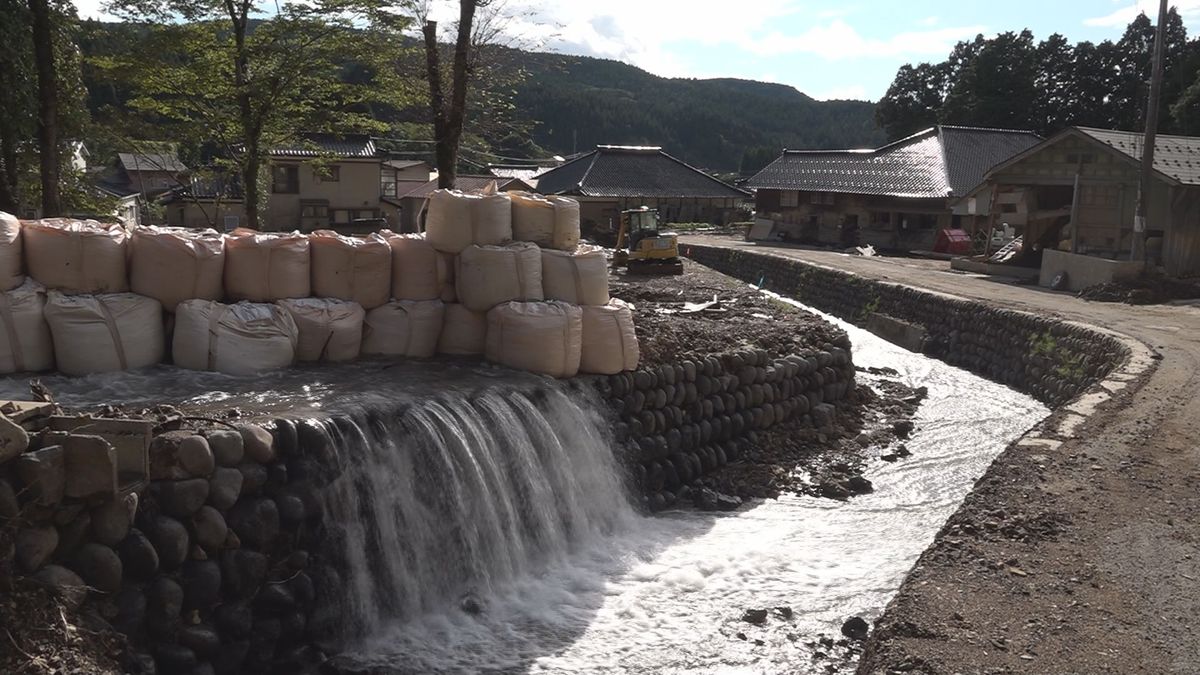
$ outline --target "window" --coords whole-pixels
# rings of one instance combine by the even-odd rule
[[[319,203],[302,204],[301,211],[301,218],[311,218],[328,219],[328,205]]]
[[[799,192],[794,190],[783,190],[780,194],[780,202],[782,207],[797,207],[799,203]]]
[[[835,202],[833,193],[814,192],[809,194],[811,204],[826,205],[834,205]]]
[[[390,197],[397,197],[397,184],[394,172],[389,175],[385,173],[381,177],[381,181],[380,192],[381,196]]]
[[[313,167],[314,175],[315,182],[340,182],[340,166],[336,165],[330,165],[332,166],[317,167]]]
[[[239,227],[239,215],[225,215],[223,220],[225,232],[228,232]]]
[[[272,165],[272,192],[278,194],[298,194],[299,190],[298,181],[298,167],[294,165]]]
[[[351,221],[351,211],[346,209],[335,209],[333,212],[333,224],[349,224]]]
[[[378,217],[378,212],[374,209],[360,209],[354,211],[353,217],[357,220],[360,219],[373,219]]]

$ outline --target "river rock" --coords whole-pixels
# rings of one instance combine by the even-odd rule
[[[150,472],[149,476],[151,480],[180,480],[192,477],[190,473],[184,467],[180,457],[182,444],[193,436],[193,432],[176,430],[165,432],[154,437],[150,444],[149,455]]]
[[[237,675],[243,672],[243,665],[250,647],[250,642],[243,640],[230,642],[230,641],[223,642],[221,650],[212,657],[211,663],[216,675]]]
[[[106,593],[115,593],[120,589],[123,571],[121,560],[113,550],[107,546],[96,543],[89,543],[83,545],[73,557],[70,567],[85,580],[89,586]]]
[[[847,620],[843,625],[841,629],[842,634],[848,638],[857,641],[865,639],[869,632],[869,625],[865,620],[860,617],[855,616]]]
[[[215,457],[217,464],[224,467],[235,467],[244,460],[244,447],[242,434],[237,431],[225,429],[211,431],[207,432],[207,441]]]
[[[857,495],[861,494],[865,494],[873,492],[873,485],[871,481],[860,475],[853,475],[846,481],[850,492]]]
[[[120,498],[109,501],[92,510],[91,515],[92,536],[103,545],[114,546],[121,542],[128,534],[138,503],[138,497],[136,493],[131,493]]]
[[[160,506],[165,513],[177,518],[185,518],[194,515],[208,498],[210,488],[209,481],[203,478],[193,478],[184,480],[170,481],[162,481],[156,484]]]
[[[255,593],[266,577],[268,569],[268,560],[266,556],[260,553],[246,549],[238,549],[225,553],[221,558],[221,570],[225,588],[234,596],[242,598],[249,597]]]
[[[112,620],[113,626],[123,634],[134,636],[144,630],[144,626],[147,607],[146,597],[142,589],[131,584],[125,584],[117,594],[114,602],[116,613]]]
[[[905,439],[909,437],[914,429],[914,423],[910,420],[898,420],[893,423],[892,427],[894,432],[898,438]]]
[[[257,495],[262,491],[263,486],[267,483],[269,476],[267,469],[261,465],[254,462],[245,461],[236,468],[242,473],[243,479],[240,496]]]
[[[90,512],[80,510],[75,517],[59,527],[59,545],[55,552],[55,557],[65,559],[71,557],[81,545],[88,542],[90,538],[91,522]]]
[[[186,471],[189,476],[201,478],[208,477],[212,472],[215,466],[215,460],[213,451],[210,447],[209,443],[203,436],[191,435],[182,439],[177,449],[177,455],[180,466]]]
[[[204,624],[182,627],[177,636],[179,643],[194,651],[198,657],[206,658],[216,653],[221,648],[221,641],[219,636],[213,628]]]
[[[71,570],[58,565],[46,565],[33,577],[45,586],[58,597],[70,608],[74,609],[80,607],[86,598],[88,590],[83,580]]]
[[[768,616],[768,611],[765,609],[746,609],[741,617],[742,621],[756,625],[762,625],[766,623]]]
[[[214,471],[209,483],[210,487],[209,492],[208,503],[218,509],[224,511],[230,509],[237,501],[242,491],[243,475],[241,471],[236,468],[219,467]]]
[[[184,589],[184,608],[206,610],[216,605],[221,599],[222,575],[220,565],[213,559],[203,561],[189,561],[183,565],[181,575],[182,585]]]
[[[312,606],[316,599],[316,588],[311,578],[306,573],[298,572],[287,581],[287,586],[293,597],[300,605],[307,608]]]
[[[155,517],[146,533],[158,554],[160,567],[165,570],[174,570],[187,559],[190,544],[188,532],[182,523],[174,519],[164,516]]]
[[[260,426],[251,424],[245,424],[237,426],[241,435],[246,456],[253,460],[262,464],[268,464],[274,461],[276,457],[276,452],[273,438],[270,432]]]
[[[295,423],[288,419],[276,418],[274,422],[272,433],[274,444],[278,452],[286,456],[290,456],[296,454],[299,445],[297,429]]]
[[[296,609],[296,599],[284,584],[276,583],[269,583],[261,588],[255,597],[253,603],[255,609],[274,614],[281,614]]]
[[[29,436],[25,429],[11,420],[6,415],[0,414],[0,466],[22,454],[29,446]]]
[[[0,477],[0,521],[11,519],[16,517],[20,511],[20,507],[16,492],[9,481]]]
[[[241,500],[230,512],[228,522],[230,527],[238,536],[244,546],[260,549],[266,549],[280,533],[280,514],[274,501],[266,498]]]
[[[53,506],[62,501],[66,482],[63,446],[54,445],[20,455],[15,461],[18,475],[40,505]]]
[[[253,612],[248,604],[240,602],[225,603],[218,607],[215,614],[218,625],[225,633],[236,639],[249,638],[253,631],[254,621]]]
[[[155,661],[160,675],[190,675],[198,664],[198,660],[192,650],[180,644],[161,643],[155,646]]]
[[[15,554],[17,562],[28,572],[35,572],[46,563],[59,545],[59,534],[56,528],[51,525],[29,528],[18,531],[15,544]]]
[[[289,527],[294,527],[300,524],[304,521],[306,513],[304,503],[300,498],[294,495],[278,495],[274,500],[278,510],[281,523]]]
[[[159,559],[157,551],[147,536],[141,531],[135,528],[131,528],[127,536],[120,544],[118,548],[124,572],[129,578],[137,580],[148,580],[157,573],[159,566]]]
[[[80,434],[70,434],[63,443],[65,472],[65,496],[74,498],[85,499],[96,497],[115,498],[118,490],[117,477],[118,472],[116,451],[107,440],[99,436]]]
[[[217,551],[224,543],[229,530],[224,518],[219,511],[211,506],[201,506],[192,519],[192,532],[197,543],[209,551]]]
[[[147,587],[147,617],[150,624],[161,624],[165,625],[178,623],[183,605],[184,593],[182,587],[174,580],[165,576],[159,576]]]

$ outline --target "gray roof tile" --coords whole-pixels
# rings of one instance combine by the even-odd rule
[[[361,134],[334,135],[312,133],[303,135],[298,141],[271,148],[270,155],[280,157],[314,157],[329,155],[345,158],[369,158],[377,156],[374,142],[369,136]]]
[[[188,167],[173,154],[165,153],[118,153],[118,159],[123,169],[127,171],[151,171],[184,172],[188,171]]]
[[[748,193],[721,181],[669,155],[658,148],[640,148],[616,146],[598,146],[597,149],[538,176],[538,191],[544,194],[559,194],[597,197],[664,198],[746,198]]]
[[[1169,135],[1157,135],[1155,145],[1154,170],[1185,185],[1200,185],[1200,137],[1193,137]],[[1119,131],[1080,127],[1076,127],[1079,131],[1097,141],[1111,147],[1137,161],[1141,162],[1144,145],[1144,135],[1138,132]]]

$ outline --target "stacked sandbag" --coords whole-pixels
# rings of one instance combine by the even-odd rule
[[[27,270],[30,276],[49,289],[70,293],[92,294],[125,292],[129,290],[126,259],[127,233],[120,225],[100,223],[92,220],[45,219],[37,221],[27,221],[22,224],[21,236]]]
[[[162,360],[165,350],[161,304],[155,299],[131,293],[121,293],[94,295],[68,295],[51,290],[46,303],[44,315],[52,336],[58,370],[70,376],[135,369],[157,364]]]
[[[496,245],[512,240],[512,212],[511,199],[507,193],[468,194],[457,190],[437,190],[429,196],[426,220],[426,231],[429,241],[437,250],[457,255],[470,245]]]
[[[391,295],[392,275],[392,251],[385,237],[377,233],[362,237],[349,237],[330,230],[318,230],[310,235],[312,290],[314,295],[324,298],[333,298],[357,303],[368,310],[388,302]]]
[[[579,307],[558,301],[545,302],[508,302],[489,310],[485,352],[487,360],[513,368],[544,374],[559,378],[573,377],[579,372],[582,342],[582,313]]]
[[[135,229],[131,238],[130,285],[133,292],[158,300],[166,311],[173,312],[180,302],[190,299],[220,300],[224,294],[224,236],[211,229],[196,230],[150,226]]]
[[[605,305],[582,307],[582,342],[580,372],[611,375],[624,371],[636,370],[640,357],[640,351],[634,325],[632,306],[615,298]]]
[[[247,300],[253,302],[272,302],[280,299],[306,297],[311,294],[309,238],[299,232],[283,233],[265,233],[245,228],[237,228],[226,237],[226,253],[224,279],[226,297],[233,300]]]
[[[393,299],[421,301],[439,299],[445,302],[452,302],[456,299],[453,255],[441,252],[434,248],[425,234],[394,234],[385,230],[383,234],[390,245],[392,256],[392,270],[391,291]]]
[[[361,353],[365,356],[378,356],[428,358],[436,353],[443,322],[444,304],[439,300],[417,301],[400,300],[391,302],[367,312],[364,323]]]
[[[302,298],[277,301],[290,315],[298,328],[298,340],[296,350],[296,360],[300,362],[313,362],[317,361],[336,362],[352,361],[358,357],[361,345],[365,312],[357,302],[325,298]]]
[[[33,372],[54,369],[54,345],[44,314],[46,295],[45,288],[31,279],[14,289],[0,293],[0,323],[4,324],[0,332],[0,373]]]
[[[557,300],[579,305],[605,305],[609,300],[608,267],[603,248],[582,245],[571,251],[563,251],[547,249],[541,249],[542,273],[542,286],[545,298]]]
[[[543,299],[542,258],[538,246],[527,242],[518,242],[503,246],[469,246],[457,257],[455,280],[459,302],[474,311],[486,311],[499,304],[510,301],[534,301]]]
[[[459,356],[478,356],[484,353],[486,344],[487,322],[487,312],[475,312],[458,303],[445,304],[444,320],[437,348],[439,354]]]
[[[576,200],[557,196],[545,196],[522,192],[510,193],[512,201],[512,228],[514,240],[533,242],[544,248],[572,251],[578,245],[580,238],[580,205]]]
[[[245,302],[230,305],[206,300],[188,300],[179,304],[176,311],[173,344],[174,364],[189,369],[215,371],[235,375],[244,375],[266,370],[288,367],[294,363],[299,330],[287,310],[277,305]]]
[[[21,222],[13,215],[0,210],[0,291],[12,290],[21,286],[25,281],[21,233]]]

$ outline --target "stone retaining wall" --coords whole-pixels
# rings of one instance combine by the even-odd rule
[[[744,443],[756,432],[793,420],[807,426],[822,427],[831,423],[835,412],[832,404],[845,398],[854,388],[854,367],[851,360],[849,338],[843,333],[837,344],[823,344],[820,349],[774,358],[763,349],[745,349],[707,357],[685,358],[680,361],[597,379],[597,385],[617,416],[616,438],[627,451],[625,459],[633,474],[633,488],[650,511],[660,510],[687,496],[694,480],[740,457]]]
[[[878,281],[780,256],[734,249],[690,244],[683,249],[689,257],[709,267],[792,298],[860,326],[875,312],[922,326],[926,330],[925,353],[1033,396],[1051,407],[1057,407],[1082,394],[1128,357],[1128,347],[1116,337],[1076,324],[886,282]]]

